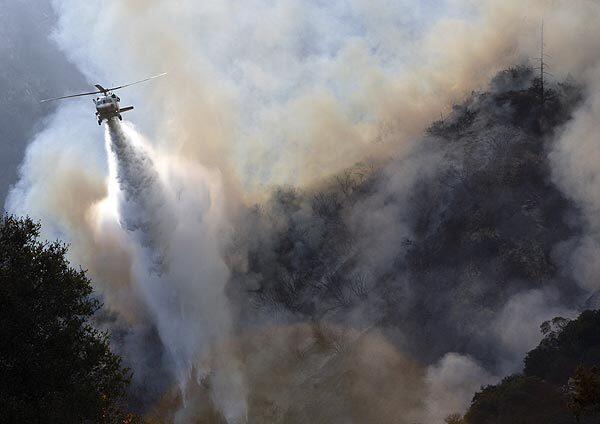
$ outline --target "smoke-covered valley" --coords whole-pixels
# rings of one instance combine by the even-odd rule
[[[112,333],[112,347],[134,372],[128,405],[151,422],[443,423],[448,414],[465,412],[479,388],[523,370],[523,357],[543,339],[539,325],[557,316],[573,319],[584,310],[598,308],[598,146],[600,59],[596,25],[600,20],[600,5],[593,1],[401,1],[299,2],[294,0],[210,3],[127,0],[100,4],[55,0],[51,7],[57,18],[52,41],[89,81],[110,83],[167,71],[169,76],[143,89],[121,94],[137,107],[127,123],[111,119],[100,132],[87,102],[64,103],[45,120],[31,142],[5,206],[7,212],[41,219],[44,238],[64,240],[71,244],[70,261],[88,271],[104,304],[95,325]],[[542,82],[538,67],[540,18],[544,17],[553,73]]]

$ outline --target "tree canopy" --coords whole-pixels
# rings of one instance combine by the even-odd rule
[[[564,424],[575,423],[574,418],[568,408],[567,403],[560,389],[538,378],[515,375],[506,378],[498,385],[485,387],[474,396],[472,405],[465,417],[465,421],[469,424],[489,423],[500,424],[527,424],[531,423]]]
[[[464,419],[466,424],[503,423],[574,423],[590,424],[599,422],[600,413],[600,310],[582,312],[575,320],[569,320],[559,317],[540,325],[544,337],[537,347],[526,355],[523,375],[514,375],[506,378],[499,384],[485,387],[475,395]]]
[[[0,221],[0,338],[0,422],[80,423],[85,422],[123,422],[128,417],[120,411],[131,373],[121,365],[121,359],[110,351],[107,333],[97,331],[89,320],[101,306],[99,301],[91,297],[92,285],[85,272],[72,268],[66,258],[67,246],[59,242],[39,242],[40,225],[31,220],[5,216]]]
[[[538,377],[558,385],[564,385],[579,365],[590,366],[600,365],[600,310],[583,312],[578,318],[562,325],[558,331],[548,331],[540,345],[528,353],[525,359],[525,374]]]

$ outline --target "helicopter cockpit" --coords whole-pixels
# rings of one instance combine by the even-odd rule
[[[97,97],[94,101],[97,105],[101,105],[108,104],[116,102],[120,102],[121,99],[113,93],[104,97]]]

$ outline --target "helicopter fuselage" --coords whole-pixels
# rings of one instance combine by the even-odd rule
[[[122,121],[121,113],[127,111],[134,109],[132,106],[121,109],[119,104],[120,98],[116,94],[108,92],[102,96],[92,99],[96,107],[96,115],[99,125],[105,120],[109,120],[115,117]]]

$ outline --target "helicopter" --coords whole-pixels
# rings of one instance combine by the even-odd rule
[[[99,84],[95,84],[97,91],[76,94],[41,100],[41,103],[64,99],[100,94],[102,95],[92,99],[96,108],[96,116],[98,125],[101,125],[104,120],[109,120],[115,117],[122,121],[122,117],[121,113],[133,110],[134,106],[129,106],[121,108],[119,104],[121,100],[114,92],[117,90],[137,84],[167,75],[164,73],[131,83],[110,88],[105,88]]]

